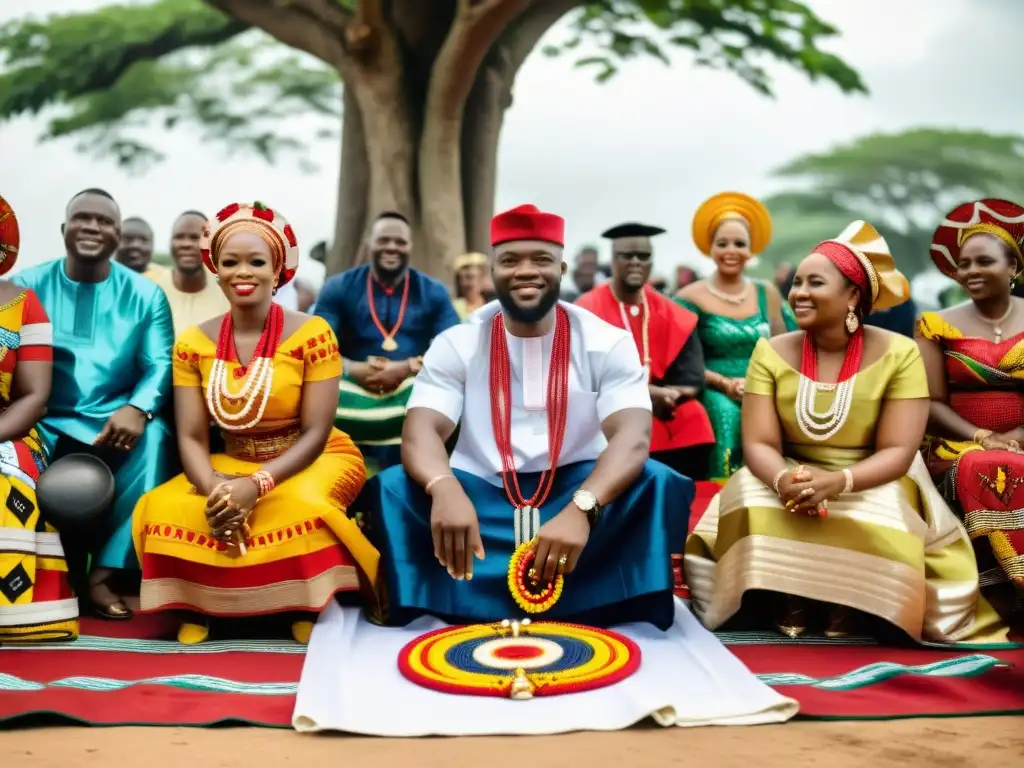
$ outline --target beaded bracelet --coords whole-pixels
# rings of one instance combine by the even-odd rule
[[[258,495],[261,498],[267,495],[275,488],[276,484],[275,480],[269,472],[265,470],[260,470],[250,475],[249,479],[253,481],[258,486]]]

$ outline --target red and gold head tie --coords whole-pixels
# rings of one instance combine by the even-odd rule
[[[278,287],[283,286],[293,278],[298,266],[299,249],[294,232],[284,217],[275,210],[257,202],[252,204],[234,203],[224,208],[216,214],[213,229],[208,225],[204,231],[200,247],[204,263],[209,270],[216,273],[219,253],[231,235],[241,232],[248,232],[256,235],[269,245],[274,271],[278,276]]]
[[[838,270],[858,288],[860,293],[859,305],[863,315],[867,315],[878,296],[880,288],[878,275],[869,259],[861,252],[844,243],[829,240],[820,243],[813,252],[824,256],[836,266]]]
[[[1017,274],[1024,268],[1024,252],[1022,252],[1021,244],[1004,228],[996,224],[988,222],[978,222],[960,230],[958,236],[958,246],[962,247],[971,236],[978,234],[987,234],[996,238],[1006,245],[1010,250],[1017,263]]]
[[[11,207],[4,199],[0,196],[0,275],[7,274],[15,265],[19,253],[20,233],[17,219]]]

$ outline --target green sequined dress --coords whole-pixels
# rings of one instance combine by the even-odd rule
[[[698,316],[697,328],[704,355],[706,368],[727,378],[742,378],[746,376],[749,361],[758,339],[771,336],[771,327],[766,286],[762,281],[754,281],[758,302],[758,313],[743,319],[735,319],[707,312],[689,301],[676,298],[677,302]],[[740,414],[740,404],[719,391],[706,387],[701,397],[714,431],[716,442],[711,454],[709,478],[716,480],[728,478],[743,465]],[[796,320],[788,303],[782,301],[783,320],[787,330],[796,330]]]

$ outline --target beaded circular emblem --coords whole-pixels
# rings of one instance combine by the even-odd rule
[[[632,675],[640,667],[641,651],[633,641],[615,632],[571,624],[552,622],[531,623],[528,619],[497,624],[448,627],[422,635],[405,646],[400,653],[399,668],[404,677],[422,687],[450,694],[501,697],[523,700],[532,698],[582,692],[612,685]]]
[[[510,559],[508,575],[508,586],[513,599],[522,610],[530,614],[542,613],[550,609],[560,598],[564,584],[564,578],[560,573],[551,583],[542,583],[531,574],[532,567],[536,554],[532,546],[533,542],[526,542],[518,547]]]

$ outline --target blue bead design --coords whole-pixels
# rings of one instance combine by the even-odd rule
[[[6,328],[0,327],[0,346],[6,347],[12,351],[16,351],[20,346],[20,334],[13,332]]]
[[[560,645],[564,653],[559,660],[543,667],[529,669],[531,675],[544,673],[572,671],[589,663],[595,655],[594,649],[590,642],[575,637],[536,635],[540,639],[544,639]],[[445,655],[445,663],[451,667],[464,673],[484,675],[492,677],[512,677],[515,670],[504,670],[481,665],[472,657],[477,647],[494,639],[493,637],[483,637],[464,641],[449,648]]]

